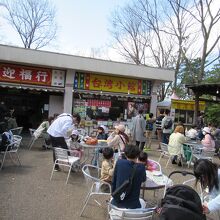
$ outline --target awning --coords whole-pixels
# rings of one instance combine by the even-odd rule
[[[34,85],[24,84],[10,83],[4,82],[0,82],[0,87],[5,88],[12,88],[28,90],[42,91],[47,92],[47,91],[52,92],[59,92],[64,93],[65,88],[53,87],[42,86]]]
[[[78,90],[73,90],[74,93],[84,94],[99,95],[105,96],[118,97],[125,97],[129,98],[142,99],[149,99],[147,100],[151,99],[151,96],[143,95],[128,94],[122,93],[113,93],[101,91],[96,91],[86,90],[82,90],[76,89]]]

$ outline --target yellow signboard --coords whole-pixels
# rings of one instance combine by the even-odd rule
[[[174,109],[186,110],[190,110],[194,111],[195,101],[191,100],[172,100],[171,104],[171,108]],[[205,103],[204,101],[200,101],[199,104],[199,109],[200,111],[204,111],[205,109]]]
[[[142,90],[142,82],[141,80],[131,79],[116,77],[92,74],[90,74],[89,79],[90,80],[85,80],[85,88],[87,88],[91,90],[97,90],[111,92],[129,93],[136,94],[141,94]],[[90,85],[86,85],[86,83],[88,84]]]

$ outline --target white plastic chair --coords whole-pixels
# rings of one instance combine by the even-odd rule
[[[31,137],[30,141],[28,145],[29,151],[31,149],[37,139],[36,137],[35,139],[34,133],[36,129],[29,128],[29,130]]]
[[[6,156],[8,153],[10,157],[13,163],[14,163],[14,158],[13,160],[12,154],[16,154],[17,159],[20,165],[21,165],[20,159],[18,154],[18,150],[20,146],[22,139],[22,137],[18,135],[14,135],[13,138],[15,139],[11,142],[13,143],[8,144],[6,149],[5,151],[1,151],[0,154],[4,155],[3,156],[1,163],[0,171],[2,169],[5,161]]]
[[[115,206],[111,204],[109,206],[109,214],[110,220],[147,220],[152,219],[155,208],[133,209],[124,209],[118,208]]]
[[[9,130],[11,131],[13,135],[21,135],[23,128],[24,127],[19,127],[15,128]]]
[[[158,161],[159,164],[162,157],[167,157],[168,159],[165,167],[166,169],[170,161],[172,156],[170,154],[168,150],[168,145],[164,143],[161,142],[160,144],[161,148],[161,153],[160,157]]]
[[[53,168],[51,174],[50,180],[51,180],[55,169],[55,167],[57,164],[60,168],[60,166],[67,167],[69,168],[68,173],[67,179],[66,180],[66,184],[67,184],[71,170],[74,166],[74,165],[78,166],[80,158],[78,157],[72,156],[68,156],[68,152],[70,151],[62,148],[54,148],[56,159],[54,163]]]
[[[81,217],[87,205],[90,198],[94,196],[106,196],[110,198],[111,196],[111,185],[108,183],[100,180],[99,177],[100,171],[101,169],[95,166],[86,164],[86,165],[83,166],[82,170],[88,189],[88,193],[84,201],[82,210],[80,214]],[[107,188],[109,192],[102,192],[101,187],[102,185],[106,185]],[[101,203],[96,200],[94,200],[100,207],[101,205]]]
[[[215,154],[215,149],[211,150],[207,150],[209,151],[201,149],[201,151],[195,151],[195,148],[192,152],[192,158],[196,158],[196,160],[201,159],[206,159],[211,161],[212,162],[213,162],[213,158]]]

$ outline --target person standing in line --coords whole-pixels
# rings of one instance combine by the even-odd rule
[[[160,113],[158,117],[157,116],[155,124],[156,126],[156,130],[158,142],[159,146],[158,145],[158,150],[162,149],[161,148],[160,144],[162,141],[162,127],[161,129],[162,120],[164,117],[164,110],[162,109],[160,109],[159,113],[160,111]]]
[[[149,117],[146,121],[146,144],[144,149],[149,150],[151,149],[152,137],[153,131],[153,127],[156,119],[154,118],[153,117],[153,113],[151,113],[150,112]]]
[[[174,124],[172,118],[170,116],[170,111],[171,110],[167,109],[165,111],[165,116],[162,120],[161,126],[162,132],[162,142],[166,144],[168,144],[169,140],[169,138],[173,130],[174,126]]]
[[[75,114],[75,112],[73,115],[65,113],[62,113],[54,120],[48,129],[47,132],[50,136],[51,142],[53,148],[60,147],[58,148],[68,149],[65,139],[69,138],[73,129],[75,129],[75,126],[80,123],[81,118],[79,114]],[[55,153],[53,150],[53,158],[54,162],[56,160]],[[59,170],[59,166],[57,165],[55,168],[56,172],[57,171]]]
[[[132,132],[132,140],[136,141],[136,144],[140,149],[142,151],[145,145],[146,139],[145,134],[146,122],[143,116],[143,110],[141,110],[143,109],[139,110],[138,115],[134,118]]]

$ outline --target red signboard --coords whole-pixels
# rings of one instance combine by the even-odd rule
[[[32,67],[20,66],[8,64],[0,64],[0,81],[11,82],[13,82],[23,84],[31,84],[42,85],[51,86],[52,73],[51,69],[38,68]]]
[[[88,100],[88,106],[105,107],[108,108],[112,107],[111,106],[111,101],[101,100],[96,100],[90,99],[92,100]]]

